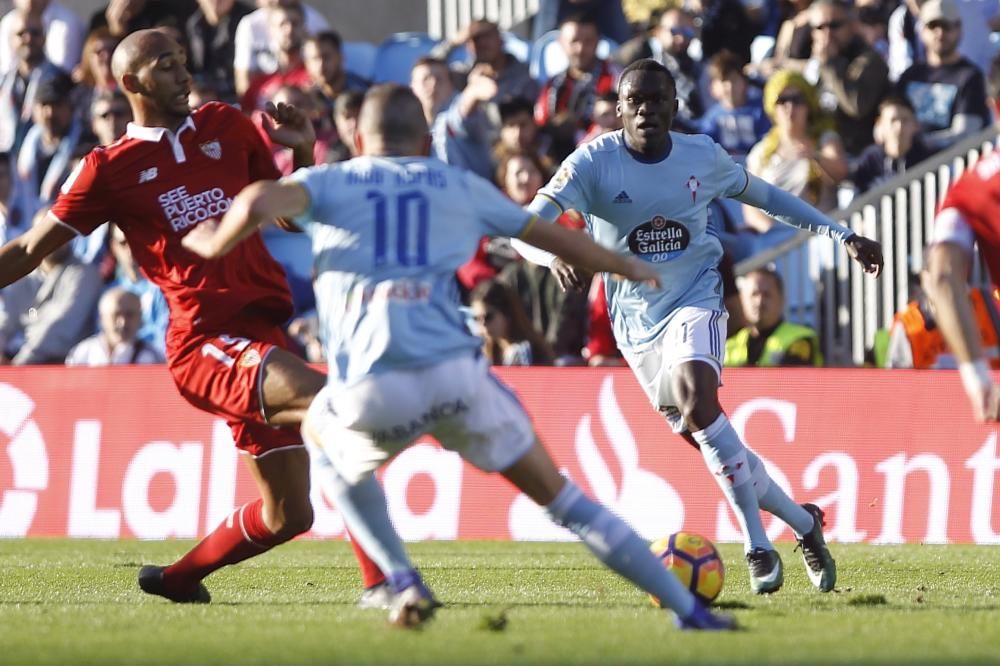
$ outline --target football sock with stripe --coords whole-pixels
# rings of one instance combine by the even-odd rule
[[[814,519],[812,515],[788,496],[780,485],[770,477],[762,460],[751,449],[747,448],[746,452],[760,508],[776,516],[790,526],[795,533],[800,538],[814,527]]]
[[[276,536],[267,528],[262,515],[263,499],[258,499],[237,509],[210,534],[179,560],[165,569],[163,575],[164,584],[170,587],[188,588],[221,567],[237,563],[260,554],[292,538],[293,536]]]
[[[697,441],[706,464],[736,514],[744,535],[746,553],[755,548],[774,549],[767,535],[761,519],[757,493],[754,488],[746,448],[724,414],[720,414],[712,424],[702,430],[690,434]]]
[[[693,596],[649,549],[649,545],[620,518],[582,493],[571,481],[566,480],[565,485],[555,498],[545,509],[550,518],[556,523],[574,532],[599,560],[610,568],[660,600],[662,605],[673,610],[682,618],[688,617],[695,609],[695,600]]]

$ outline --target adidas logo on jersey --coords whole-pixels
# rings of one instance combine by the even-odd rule
[[[140,185],[141,184],[152,181],[157,178],[158,172],[157,167],[151,167],[140,172],[138,181]]]
[[[622,190],[616,196],[613,200],[613,203],[619,204],[626,203],[633,203],[626,191]]]

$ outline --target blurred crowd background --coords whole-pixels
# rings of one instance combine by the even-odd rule
[[[54,0],[15,0],[0,21],[0,242],[17,237],[47,210],[75,165],[89,150],[119,141],[131,119],[130,107],[111,76],[110,57],[119,40],[134,30],[158,26],[186,46],[194,83],[189,102],[193,108],[213,99],[236,105],[258,123],[267,102],[289,102],[307,111],[317,131],[316,162],[334,162],[352,158],[354,125],[366,88],[379,81],[411,84],[431,125],[433,155],[490,180],[516,203],[527,204],[576,145],[621,127],[616,114],[616,80],[622,68],[638,58],[655,58],[673,72],[681,105],[674,131],[709,134],[751,172],[828,212],[994,124],[988,92],[1000,86],[1000,73],[991,67],[1000,28],[1000,0],[684,0],[539,0],[535,16],[507,30],[487,19],[472,20],[444,40],[433,39],[422,24],[371,42],[338,25],[336,12],[294,0],[115,0],[88,13]],[[95,365],[162,362],[168,313],[161,293],[138,272],[121,232],[109,224],[47,259],[35,273],[0,292],[0,363]],[[601,365],[622,363],[612,338],[600,279],[583,293],[562,292],[547,270],[520,260],[507,239],[484,238],[475,258],[458,272],[472,328],[483,336],[485,352],[496,365]],[[710,216],[725,249],[726,300],[731,316],[726,365],[823,365],[820,343],[812,322],[785,321],[785,282],[800,277],[762,268],[736,279],[732,266],[785,241],[796,231],[734,201],[717,201]],[[265,242],[286,270],[298,313],[288,328],[309,360],[323,361],[315,315],[309,240],[273,227],[264,229]],[[909,322],[916,311],[925,330],[930,317],[914,276],[911,307],[876,337],[872,363],[897,367],[947,366],[944,351],[929,359]],[[582,230],[586,220],[570,210],[558,222]],[[275,147],[275,163],[288,174],[292,155]]]

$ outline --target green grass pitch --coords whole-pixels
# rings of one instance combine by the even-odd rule
[[[424,630],[409,631],[387,627],[383,612],[355,609],[360,582],[348,545],[342,542],[297,541],[207,579],[214,601],[209,606],[180,606],[140,594],[134,580],[140,564],[170,562],[190,544],[183,542],[29,540],[0,542],[0,664],[239,664],[685,664],[1000,664],[1000,547],[834,545],[840,571],[838,590],[825,596],[812,589],[790,544],[778,545],[786,564],[785,589],[770,598],[752,596],[738,545],[721,547],[729,573],[720,602],[738,617],[745,630],[728,635],[682,633],[638,591],[601,567],[580,544],[468,542],[415,543],[411,549],[428,582],[446,606]]]

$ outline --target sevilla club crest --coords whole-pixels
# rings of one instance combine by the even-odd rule
[[[221,144],[217,139],[212,141],[200,144],[201,151],[208,157],[214,160],[219,160],[222,155]]]

